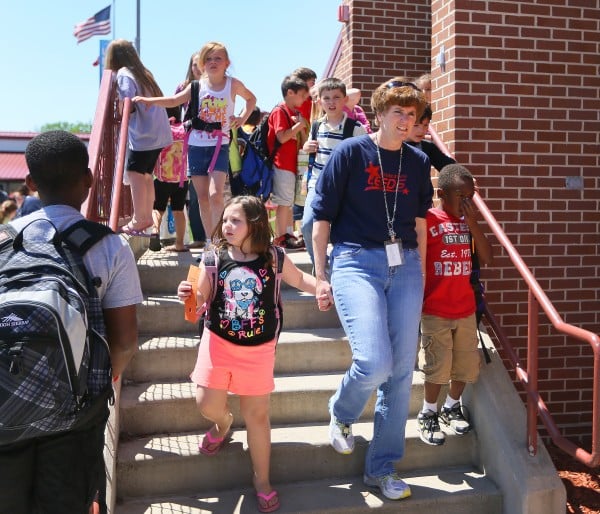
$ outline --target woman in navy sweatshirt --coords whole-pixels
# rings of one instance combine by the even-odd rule
[[[394,463],[403,457],[405,433],[423,295],[426,236],[425,216],[432,203],[433,189],[430,178],[430,162],[425,154],[404,142],[424,110],[427,100],[417,87],[400,76],[382,84],[373,93],[371,103],[379,128],[377,132],[345,140],[336,147],[318,179],[312,204],[315,218],[313,237],[318,306],[325,310],[334,300],[352,351],[353,360],[338,389],[329,402],[331,417],[329,433],[331,445],[338,453],[349,454],[355,449],[351,425],[357,421],[373,391],[377,390],[373,437],[367,452],[364,473],[365,484],[379,488],[385,497],[396,500],[410,496],[410,488],[396,475]],[[329,240],[333,246],[331,253],[331,285],[326,274],[326,251]]]

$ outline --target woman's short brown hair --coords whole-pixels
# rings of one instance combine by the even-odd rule
[[[417,113],[416,119],[419,120],[427,103],[425,96],[417,86],[406,77],[394,77],[377,87],[373,93],[371,99],[371,106],[376,116],[385,112],[390,106],[395,105],[404,107],[408,106],[412,106],[416,107]]]

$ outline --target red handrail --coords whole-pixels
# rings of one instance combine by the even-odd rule
[[[599,394],[600,374],[600,338],[597,334],[564,322],[543,290],[484,202],[477,192],[472,199],[499,242],[507,252],[512,262],[528,287],[527,371],[524,370],[517,355],[487,303],[485,307],[485,316],[496,336],[503,346],[507,358],[515,368],[516,376],[523,385],[527,395],[527,428],[528,450],[531,455],[537,454],[537,416],[539,415],[554,444],[573,457],[590,467],[594,467],[600,464],[599,442],[600,430],[600,398]],[[594,354],[594,366],[592,412],[592,453],[588,452],[560,434],[558,427],[538,391],[538,346],[539,309],[540,305],[551,323],[558,332],[588,343],[591,347]],[[430,134],[434,143],[447,155],[452,155],[431,126]]]
[[[123,117],[119,112],[114,73],[107,69],[103,74],[100,87],[97,105],[88,148],[90,159],[90,166],[93,176],[93,183],[88,197],[82,206],[82,212],[88,219],[109,224],[110,228],[116,231],[123,220],[131,216],[132,208],[129,187],[123,185],[123,174],[127,144],[127,129],[129,120],[130,100],[126,98]]]
[[[115,170],[115,175],[112,201],[111,205],[121,206],[122,202],[123,179],[126,155],[128,136],[128,129],[131,107],[131,98],[125,98],[123,105],[119,140],[122,144],[119,145],[116,165]],[[120,209],[111,209],[109,224],[112,230],[116,230],[118,226]]]

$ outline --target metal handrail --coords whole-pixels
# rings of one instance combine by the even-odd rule
[[[537,454],[537,415],[541,419],[555,445],[589,467],[596,467],[600,462],[599,444],[600,432],[600,398],[599,394],[600,374],[600,337],[595,333],[567,323],[561,317],[523,260],[486,205],[480,195],[476,192],[473,199],[476,206],[501,245],[505,248],[512,262],[528,287],[528,301],[527,370],[523,369],[519,358],[486,302],[485,316],[496,336],[503,346],[507,358],[515,368],[515,374],[525,389],[527,397],[527,428],[528,450],[531,456]],[[554,328],[561,333],[588,343],[594,354],[594,366],[592,412],[592,453],[588,452],[560,434],[558,427],[538,391],[538,351],[539,347],[538,334],[540,305]],[[447,155],[452,155],[431,126],[430,134],[434,143]]]
[[[93,181],[90,193],[82,206],[82,213],[89,219],[103,223],[108,224],[112,230],[116,231],[123,220],[131,216],[132,208],[131,198],[128,186],[123,185],[123,177],[127,144],[127,133],[130,111],[130,99],[125,99],[122,117],[119,112],[114,73],[110,70],[105,70],[102,77],[94,120],[92,127],[88,149],[90,157],[90,166],[93,176]]]
[[[115,205],[119,206],[122,204],[123,188],[123,179],[126,155],[128,136],[128,129],[131,107],[131,98],[125,98],[124,100],[121,120],[119,140],[122,144],[119,144],[117,159],[115,170],[115,176],[112,201],[110,205]],[[111,209],[109,221],[109,225],[112,230],[116,230],[118,226],[120,209]]]

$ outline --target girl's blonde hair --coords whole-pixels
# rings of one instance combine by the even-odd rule
[[[200,49],[199,54],[199,61],[202,68],[202,72],[204,75],[204,70],[208,54],[214,51],[222,50],[225,54],[228,67],[231,63],[229,57],[228,52],[224,44],[220,42],[212,41],[207,43]]]
[[[411,106],[416,107],[416,119],[419,120],[427,103],[425,96],[415,84],[405,77],[396,77],[385,82],[375,89],[371,98],[371,106],[376,116],[384,113],[390,106],[395,105],[404,107]]]
[[[117,71],[124,67],[128,68],[131,72],[136,80],[143,94],[147,96],[164,96],[152,74],[142,63],[135,48],[131,42],[123,39],[118,39],[112,41],[107,48],[105,60],[105,68]]]
[[[271,227],[269,223],[268,213],[263,202],[257,197],[248,195],[232,197],[225,205],[224,210],[218,223],[212,235],[213,240],[217,249],[226,248],[228,244],[222,230],[224,211],[231,206],[239,205],[245,214],[248,227],[248,233],[241,246],[248,240],[250,244],[250,253],[256,253],[266,258],[269,265],[272,265],[272,255],[270,251],[271,241],[273,235]]]

